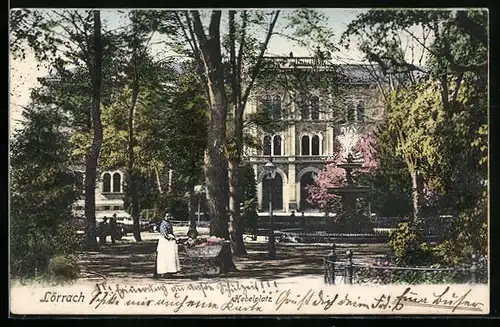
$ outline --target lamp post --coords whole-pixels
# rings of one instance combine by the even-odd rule
[[[201,206],[201,196],[205,191],[205,186],[203,185],[196,185],[194,188],[195,193],[198,195],[198,210],[197,214],[198,218],[198,226],[200,223],[200,218],[201,212],[200,214]]]
[[[270,222],[268,242],[268,258],[273,260],[276,256],[275,241],[274,233],[273,216],[273,197],[272,182],[276,175],[276,167],[273,163],[271,157],[268,162],[264,165],[264,169],[267,174],[267,178],[269,181],[269,214]]]

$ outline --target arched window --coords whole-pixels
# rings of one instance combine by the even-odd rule
[[[271,155],[271,136],[267,135],[265,135],[263,141],[263,155]]]
[[[273,97],[272,107],[273,115],[273,119],[278,120],[280,120],[282,117],[282,110],[281,97],[277,95]]]
[[[348,104],[347,109],[347,123],[353,123],[355,120],[355,108],[353,103],[352,102]]]
[[[275,178],[271,181],[272,187],[271,187],[273,195],[272,198],[272,204],[273,210],[283,210],[283,180],[282,176],[278,173],[276,173]],[[269,191],[270,193],[269,186],[269,181],[266,177],[262,181],[262,211],[269,211]]]
[[[312,152],[311,154],[314,155],[320,155],[320,139],[318,135],[314,135],[312,138],[311,144]]]
[[[270,96],[268,94],[261,99],[262,107],[262,109],[266,115],[270,117],[272,114],[272,100]]]
[[[109,173],[105,173],[103,176],[103,193],[107,193],[111,192],[111,175]]]
[[[301,95],[299,101],[299,106],[301,114],[301,119],[305,120],[310,119],[310,111],[309,102],[306,95]]]
[[[310,155],[310,140],[309,136],[305,135],[303,135],[301,141],[301,155]]]
[[[269,136],[271,135],[266,135],[263,139],[263,155],[268,156],[279,156],[283,155],[282,144],[283,146],[283,141],[281,136],[279,135]]]
[[[282,155],[281,150],[281,145],[282,143],[281,136],[277,135],[276,134],[273,138],[273,154],[274,156],[278,156]]]
[[[310,108],[311,106],[311,119],[314,120],[318,120],[319,118],[319,97],[317,96],[312,96],[311,101]]]
[[[365,109],[364,102],[362,101],[360,101],[357,106],[357,121],[360,122],[364,122],[365,114]]]
[[[122,192],[121,191],[121,175],[118,173],[114,173],[113,178],[113,192],[118,193]]]

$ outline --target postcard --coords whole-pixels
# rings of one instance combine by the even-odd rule
[[[488,9],[296,8],[140,9],[18,9],[10,10],[10,204],[9,233],[10,315],[252,315],[485,315],[489,313],[489,74]]]

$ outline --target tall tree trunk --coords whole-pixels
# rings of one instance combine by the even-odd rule
[[[227,172],[228,166],[227,160],[224,152],[225,132],[225,113],[223,107],[227,105],[223,96],[221,95],[219,90],[211,90],[213,96],[215,101],[211,109],[211,121],[207,136],[207,141],[208,145],[205,151],[204,162],[204,170],[206,182],[206,191],[211,219],[210,231],[212,235],[229,239],[228,226],[228,214],[227,210],[228,200],[228,176]]]
[[[215,100],[212,109],[211,123],[209,128],[207,140],[208,146],[205,152],[204,165],[207,201],[211,219],[210,222],[210,234],[219,237],[230,240],[228,226],[229,222],[228,211],[228,163],[224,152],[225,132],[225,121],[226,114],[222,108],[224,105],[225,97],[221,95],[220,91],[215,90],[212,94]],[[236,268],[232,259],[231,249],[225,247],[221,253],[221,259],[224,270],[228,271],[235,270]]]
[[[246,251],[243,239],[243,221],[240,206],[243,201],[242,192],[242,183],[241,178],[242,176],[240,166],[241,160],[231,160],[229,163],[229,178],[230,184],[229,189],[230,199],[229,203],[230,215],[230,233],[232,249],[235,255],[245,255]]]
[[[159,170],[156,164],[154,166],[155,180],[156,178],[157,187],[159,194],[163,194],[163,192],[162,188],[160,175]]]
[[[228,223],[229,223],[227,208],[228,204],[228,173],[227,175],[228,164],[222,147],[225,137],[221,138],[217,130],[224,129],[225,124],[216,123],[212,120],[207,139],[214,146],[208,146],[205,152],[204,168],[205,176],[207,202],[211,218],[210,223],[210,234],[225,239],[229,239]],[[232,258],[231,247],[224,247],[220,255],[221,262],[224,270],[228,271],[237,270]]]
[[[208,101],[210,108],[210,122],[207,134],[207,146],[204,157],[204,167],[207,201],[211,218],[210,225],[210,234],[219,237],[229,240],[228,195],[228,163],[225,151],[226,129],[228,102],[224,81],[224,69],[222,62],[220,33],[221,11],[213,9],[208,29],[208,38],[205,34],[202,22],[198,11],[191,11],[193,22],[193,27],[202,55],[207,83]],[[232,257],[231,248],[224,246],[220,256],[223,270],[227,271],[236,270]]]
[[[84,244],[87,249],[97,249],[96,231],[95,198],[96,180],[98,161],[102,143],[103,133],[101,118],[101,107],[100,109],[102,76],[101,68],[102,64],[102,49],[101,26],[100,11],[97,10],[93,12],[94,30],[93,58],[92,62],[89,62],[92,88],[92,107],[91,111],[93,130],[93,139],[92,144],[86,159],[85,197],[85,210],[86,222],[85,239]]]
[[[140,209],[137,188],[137,172],[135,168],[135,154],[134,147],[136,142],[135,137],[135,116],[136,106],[139,94],[139,84],[137,66],[137,55],[135,52],[133,60],[134,60],[135,70],[133,79],[131,103],[128,116],[128,174],[129,178],[128,183],[128,191],[130,192],[131,206],[131,213],[133,220],[133,233],[135,241],[139,242],[141,241],[140,220]]]
[[[413,214],[414,222],[417,222],[421,216],[422,196],[424,187],[423,178],[420,172],[416,169],[411,172],[412,184],[412,192],[413,210]]]
[[[140,205],[138,200],[137,183],[137,173],[134,168],[129,165],[128,170],[128,190],[130,195],[131,205],[131,214],[133,221],[133,232],[134,238],[136,242],[141,242],[140,217]]]
[[[229,163],[229,191],[230,199],[229,203],[230,215],[230,230],[232,249],[234,254],[238,256],[247,254],[243,238],[243,226],[244,222],[241,213],[240,205],[244,200],[243,184],[241,168],[243,148],[243,115],[244,107],[240,105],[235,108],[234,123],[234,133],[236,150]]]
[[[245,246],[243,240],[242,231],[240,227],[241,218],[240,207],[240,202],[242,201],[240,184],[241,185],[239,168],[241,164],[242,141],[243,115],[242,116],[244,107],[240,105],[241,93],[241,87],[238,82],[241,76],[238,70],[238,62],[236,54],[236,28],[235,17],[236,11],[230,9],[229,14],[229,52],[232,70],[231,77],[231,100],[234,110],[234,131],[235,153],[231,153],[229,159],[229,167],[228,171],[229,185],[229,200],[230,222],[229,230],[233,254],[238,255],[246,254]],[[241,41],[244,41],[243,35]],[[244,29],[241,34],[244,34]]]

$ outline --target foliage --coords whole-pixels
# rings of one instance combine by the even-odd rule
[[[409,173],[416,176],[417,172],[423,178],[424,186],[415,188],[413,192],[416,199],[431,196],[433,203],[422,211],[424,215],[444,213],[456,215],[477,205],[481,195],[485,189],[487,153],[487,127],[487,12],[483,10],[371,10],[358,16],[348,27],[342,38],[347,46],[353,36],[361,44],[360,48],[370,63],[378,68],[383,73],[376,78],[385,101],[388,115],[388,131],[396,141],[395,154],[404,160]],[[419,58],[414,55],[416,49],[420,50]],[[414,205],[420,205],[417,200]],[[415,212],[421,212],[414,207]]]
[[[23,12],[27,15],[26,20],[31,22],[29,28],[20,29],[21,34],[15,35],[25,41],[24,45],[33,51],[36,59],[43,62],[47,67],[51,76],[44,80],[50,84],[54,78],[56,83],[71,76],[71,67],[80,67],[84,83],[78,85],[80,98],[91,104],[87,106],[77,102],[75,106],[66,107],[64,97],[60,98],[61,92],[52,93],[45,88],[35,90],[32,98],[47,104],[55,104],[62,109],[66,109],[69,116],[81,124],[81,128],[92,135],[92,146],[87,149],[87,154],[85,158],[85,186],[86,190],[85,205],[85,214],[87,219],[85,243],[87,248],[97,248],[95,229],[95,194],[96,178],[98,162],[102,140],[101,115],[101,104],[110,98],[108,91],[113,91],[114,82],[107,87],[109,80],[116,80],[120,70],[113,67],[116,62],[113,55],[117,52],[117,46],[122,40],[115,31],[103,32],[102,22],[99,10],[38,10]],[[14,47],[15,52],[21,50]]]
[[[20,14],[24,19],[25,29],[12,31],[18,34],[20,47],[11,50],[15,56],[29,49],[33,51],[37,59],[49,69],[50,76],[39,79],[41,87],[32,90],[32,98],[40,103],[53,104],[66,112],[69,118],[68,125],[73,129],[90,132],[92,125],[90,108],[92,103],[91,69],[93,65],[93,49],[92,38],[93,22],[92,18],[93,10],[26,10],[22,9]],[[106,105],[112,101],[112,96],[116,90],[123,87],[123,82],[120,77],[125,68],[121,60],[125,55],[123,44],[124,40],[119,30],[102,32],[103,51],[101,102]]]
[[[171,104],[162,116],[162,128],[156,135],[164,140],[168,155],[167,159],[169,163],[182,178],[189,184],[193,185],[203,180],[202,172],[204,153],[207,140],[207,128],[209,116],[207,105],[202,95],[202,86],[196,81],[194,72],[187,66],[185,72],[179,79],[179,88],[173,96]]]
[[[181,220],[187,220],[187,217],[189,217],[189,213],[187,199],[185,193],[175,192],[168,194],[163,197],[164,201],[165,201],[166,211],[172,214],[174,218]]]
[[[394,254],[397,265],[405,265],[412,266],[425,265],[429,263],[433,263],[433,257],[431,249],[423,239],[421,234],[415,226],[407,222],[399,224],[397,229],[390,232],[388,245],[392,250]]]
[[[45,272],[50,259],[57,254],[70,253],[76,242],[75,230],[68,225],[71,215],[71,206],[80,194],[82,185],[78,184],[78,177],[69,167],[69,153],[70,149],[67,136],[61,129],[65,117],[55,109],[50,109],[33,104],[22,113],[25,119],[23,128],[15,132],[11,144],[11,154],[10,158],[11,168],[11,207],[10,230],[11,240],[10,244],[11,262],[11,267],[14,274],[32,276],[36,269],[41,273]]]
[[[450,265],[467,264],[471,265],[471,255],[474,254],[479,257],[488,256],[488,234],[486,198],[484,198],[477,207],[468,209],[459,215],[452,223],[452,228],[450,233],[446,237],[445,241],[440,244],[436,247],[436,255],[442,263]]]
[[[442,111],[440,111],[441,103],[439,96],[439,85],[434,82],[423,83],[415,84],[403,91],[393,93],[393,97],[389,102],[387,109],[388,122],[387,126],[390,133],[397,136],[397,141],[396,154],[401,156],[405,161],[410,172],[415,170],[424,171],[431,168],[438,163],[440,156],[437,150],[435,133],[437,122],[443,119]]]
[[[145,209],[149,209],[153,208],[158,200],[159,202],[160,195],[156,183],[155,179],[153,174],[145,174],[140,172],[136,172],[135,176],[136,190],[136,199],[140,205],[140,208]],[[125,194],[124,199],[124,206],[127,212],[131,215],[132,195],[128,186],[129,184],[125,182],[124,189]],[[125,175],[125,180],[129,180],[128,171]],[[158,218],[162,216],[161,214],[158,214]],[[141,218],[144,215],[140,214]]]
[[[205,103],[200,94],[200,89],[186,63],[180,73],[171,65],[165,63],[161,64],[148,63],[156,73],[156,78],[161,80],[151,79],[141,85],[142,90],[138,97],[135,116],[135,141],[134,145],[137,192],[141,208],[146,209],[158,208],[155,212],[155,216],[161,217],[166,207],[155,202],[163,201],[160,193],[166,192],[165,180],[168,169],[173,169],[176,177],[184,184],[182,194],[201,178],[204,151],[206,139],[206,126],[207,116]],[[112,104],[103,107],[102,117],[104,138],[101,153],[101,168],[126,167],[128,160],[128,111],[131,101],[131,89],[127,87],[114,95]],[[74,147],[73,154],[76,162],[84,159],[85,151],[91,140],[87,133],[76,132],[71,135],[71,141]],[[126,183],[126,207],[131,202]],[[184,205],[184,200],[175,202],[174,206]],[[145,57],[140,60],[152,60]]]
[[[483,9],[475,10],[400,10],[389,10],[391,11],[373,10],[361,14],[349,24],[342,36],[343,43],[348,46],[353,36],[361,42],[361,49],[366,55],[369,60],[378,63],[384,71],[390,70],[395,71],[414,72],[419,70],[427,72],[421,68],[426,55],[436,64],[432,69],[440,73],[444,71],[473,71],[477,72],[487,68],[486,55],[487,43],[487,11]],[[404,37],[410,38],[409,46],[419,45],[424,51],[419,58],[412,57],[410,62],[402,49],[402,41]]]
[[[49,278],[53,279],[56,281],[64,281],[73,280],[79,277],[80,269],[78,265],[78,261],[76,256],[72,255],[55,255],[50,261],[48,267],[48,272]]]
[[[481,153],[471,145],[471,139],[475,133],[474,126],[481,124],[481,120],[477,121],[478,117],[466,111],[448,116],[441,103],[438,84],[430,82],[425,84],[419,84],[398,93],[388,106],[388,132],[397,135],[397,144],[396,153],[404,159],[410,172],[417,170],[423,174],[426,190],[434,195],[437,201],[434,205],[438,207],[441,212],[449,214],[457,214],[471,206],[475,206],[484,189],[483,181],[485,177],[484,169],[477,164],[483,161]],[[460,99],[464,96],[461,90],[456,98]],[[464,81],[462,89],[465,93],[466,82]]]
[[[385,123],[381,123],[377,128],[374,134],[377,141],[374,147],[379,164],[379,168],[367,176],[366,185],[372,185],[372,191],[368,196],[371,206],[371,211],[383,217],[406,217],[410,216],[412,210],[411,193],[411,179],[404,162],[400,156],[396,155],[396,141],[387,128]]]
[[[26,55],[26,49],[23,45],[25,39],[27,35],[29,35],[31,27],[40,23],[42,17],[38,15],[32,15],[31,11],[26,9],[22,10],[16,9],[12,9],[9,14],[10,32],[9,45],[10,51],[14,58],[20,58],[25,59]],[[35,42],[35,35],[27,39],[28,42]]]

